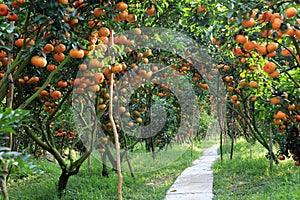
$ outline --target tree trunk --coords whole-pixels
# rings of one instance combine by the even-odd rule
[[[63,195],[65,190],[70,176],[67,172],[63,170],[59,178],[58,187],[58,195],[60,199]]]
[[[231,133],[231,142],[230,155],[230,159],[231,161],[233,157],[234,145],[234,133]]]
[[[3,175],[2,173],[2,178],[0,182],[1,192],[3,200],[8,200],[9,198],[8,199],[8,194],[6,186],[6,175]]]

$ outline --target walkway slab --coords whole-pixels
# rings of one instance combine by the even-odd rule
[[[213,163],[219,156],[217,153],[218,145],[216,144],[204,151],[203,155],[201,157],[194,161],[192,166],[185,169],[182,173],[176,180],[167,193],[165,200],[209,200],[213,198],[213,194],[212,190],[213,186],[213,172],[211,168]]]

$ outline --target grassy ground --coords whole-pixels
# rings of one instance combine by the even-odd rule
[[[218,161],[214,165],[214,200],[221,199],[237,199],[241,200],[243,199],[248,200],[253,199],[262,200],[266,199],[274,200],[278,199],[285,200],[292,200],[300,198],[300,167],[295,166],[293,161],[291,159],[282,161],[276,166],[275,164],[272,172],[269,171],[269,162],[265,155],[266,151],[258,144],[253,146],[253,158],[249,158],[249,145],[244,141],[238,141],[234,151],[235,151],[233,160],[229,160],[229,154],[227,153],[223,162]]]
[[[173,183],[178,175],[187,167],[191,165],[193,160],[199,157],[203,150],[216,142],[213,140],[209,140],[195,146],[191,157],[191,151],[185,151],[178,159],[167,166],[158,170],[135,174],[136,178],[132,179],[129,173],[123,173],[123,198],[126,200],[160,200],[164,199],[167,191]],[[105,200],[112,200],[117,199],[117,174],[111,170],[109,178],[105,178],[101,176],[102,165],[97,160],[93,160],[92,165],[93,172],[89,172],[87,168],[87,163],[84,163],[78,175],[70,178],[65,195],[62,199],[65,200],[73,200],[77,199],[84,200],[98,199]],[[9,184],[9,191],[10,199],[15,200],[32,200],[36,199],[41,200],[53,200],[57,199],[56,194],[56,185],[60,172],[59,165],[44,160],[39,162],[39,168],[43,170],[43,174],[31,176]],[[156,162],[160,162],[158,158]]]

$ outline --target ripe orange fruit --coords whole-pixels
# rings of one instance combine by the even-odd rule
[[[278,119],[282,119],[286,117],[286,114],[281,111],[278,111],[274,116],[274,118]]]
[[[116,9],[122,11],[126,10],[128,7],[128,5],[124,2],[120,2],[116,5]]]
[[[245,51],[251,51],[257,48],[257,45],[255,41],[249,41],[245,43],[244,43],[243,47]]]
[[[58,0],[59,3],[65,5],[67,5],[69,3],[68,0]]]
[[[142,121],[142,118],[137,118],[136,121],[138,123],[142,123],[143,119]]]
[[[0,16],[7,16],[8,12],[8,6],[5,4],[0,4]]]
[[[248,19],[250,20],[243,19],[242,22],[242,26],[247,27],[253,27],[255,23],[254,19],[252,18]]]
[[[43,57],[38,56],[34,56],[31,58],[31,62],[34,66],[41,67],[45,67],[47,64],[47,60]]]
[[[50,95],[53,99],[59,99],[61,96],[62,95],[61,92],[56,90],[57,91],[53,91]]]
[[[100,8],[95,8],[93,12],[93,13],[95,17],[99,17],[103,15],[104,15],[104,10]]]
[[[78,67],[79,70],[83,71],[87,69],[87,65],[85,64],[80,64]]]
[[[281,53],[283,56],[287,56],[291,55],[291,51],[293,54],[293,48],[289,47],[287,48],[289,49],[283,49],[281,52]]]
[[[282,20],[278,18],[275,18],[272,23],[272,28],[276,30],[280,29],[282,22]]]
[[[60,80],[57,84],[58,87],[63,87],[63,88],[67,87],[68,83],[65,81]]]
[[[243,35],[237,35],[235,39],[236,41],[237,42],[243,44],[247,42],[247,37],[246,37]]]
[[[270,22],[273,23],[275,19],[278,19],[283,20],[282,16],[278,13],[273,13],[275,14],[272,14],[270,18]]]
[[[14,13],[8,13],[7,16],[7,20],[10,21],[17,21],[18,19],[18,15]]]
[[[102,27],[99,31],[98,33],[99,37],[105,37],[109,36],[110,32],[108,28],[104,27]]]
[[[84,51],[80,49],[81,50],[75,49],[71,49],[69,53],[70,57],[73,58],[83,58],[84,56]]]
[[[55,47],[55,52],[57,53],[61,53],[65,51],[66,50],[66,46],[64,44],[60,44]]]
[[[276,43],[271,43],[267,45],[267,49],[268,53],[270,53],[277,50],[278,46]]]
[[[220,43],[222,42],[218,39],[214,37],[213,39],[212,37],[212,40],[213,44],[218,45],[222,44]]]
[[[206,12],[207,11],[206,7],[200,6],[198,6],[196,11],[198,12],[196,13],[202,12]]]
[[[286,35],[293,36],[295,35],[295,30],[291,27],[289,26],[285,32]]]
[[[151,7],[146,9],[146,14],[147,12],[148,16],[152,17],[156,15],[155,14],[156,10],[154,6]]]
[[[263,70],[264,72],[271,73],[275,71],[276,67],[274,63],[272,62],[268,62],[264,65]]]
[[[53,57],[55,61],[60,62],[64,60],[65,58],[64,52],[63,54],[62,52],[60,53],[53,54],[55,55]]]
[[[288,110],[293,111],[291,110],[295,110],[296,107],[295,104],[291,104],[288,106]]]
[[[46,71],[50,71],[50,72],[55,70],[57,67],[57,66],[53,64],[49,64],[46,69],[48,70]]]
[[[94,75],[94,79],[97,84],[100,84],[104,82],[104,75],[101,73],[95,73]]]
[[[278,97],[271,97],[270,100],[271,104],[276,105],[276,104],[280,104],[281,102],[280,98]]]
[[[43,52],[47,54],[53,52],[54,50],[54,46],[53,45],[49,43],[50,44],[46,44],[43,48]]]
[[[289,18],[290,18],[296,15],[297,13],[297,12],[296,8],[292,7],[290,8],[288,8],[285,12],[285,13],[288,19]]]
[[[130,22],[131,23],[138,21],[137,20],[137,16],[134,14],[128,14],[127,18],[126,16],[126,21]]]
[[[282,124],[282,120],[280,119],[275,118],[273,121],[274,124],[277,125],[281,125]]]
[[[253,88],[258,88],[258,83],[255,81],[250,81],[249,84],[250,87]]]
[[[280,75],[280,71],[277,69],[273,72],[268,74],[269,77],[271,78],[275,78],[279,76]]]
[[[104,110],[106,107],[106,105],[104,104],[99,104],[98,107],[99,110]]]
[[[121,71],[122,71],[122,66],[119,62],[117,65],[116,63],[113,67],[112,65],[111,72],[113,73],[117,73]]]
[[[237,95],[233,95],[231,99],[232,101],[236,101],[238,98],[238,96]]]
[[[22,47],[24,43],[24,39],[20,39],[22,38],[18,39],[15,41],[15,46],[20,47]]]
[[[2,58],[6,57],[7,54],[4,50],[0,50],[0,58]]]
[[[266,55],[267,54],[267,50],[266,45],[258,45],[256,49],[259,54],[262,55]]]

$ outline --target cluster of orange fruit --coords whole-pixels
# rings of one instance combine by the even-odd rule
[[[65,136],[66,138],[67,136],[68,140],[73,140],[75,137],[76,133],[70,130],[65,131],[61,129],[57,130],[54,131],[54,132],[56,136],[61,137]]]

